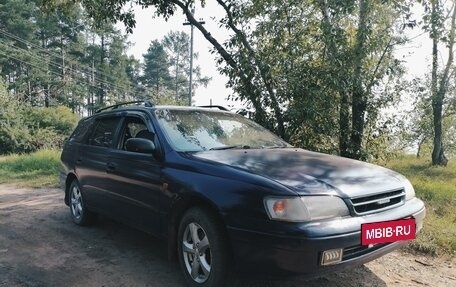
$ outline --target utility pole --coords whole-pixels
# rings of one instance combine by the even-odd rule
[[[192,100],[193,86],[192,88],[193,76],[193,53],[194,33],[194,26],[188,21],[187,21],[182,24],[184,25],[190,25],[191,29],[190,44],[190,65],[189,84],[189,99],[188,105],[191,106]],[[201,24],[205,24],[205,20],[204,22],[202,18],[200,18],[200,21],[197,21]],[[195,13],[195,9],[193,7],[192,9],[192,15],[196,14]]]
[[[94,55],[92,52],[92,56],[91,79],[91,110],[90,115],[94,114],[95,108],[95,94],[94,96],[95,90],[95,72],[94,59]],[[96,46],[95,45],[95,35],[96,34],[92,33],[92,47]]]

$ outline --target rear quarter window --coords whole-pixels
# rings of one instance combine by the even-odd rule
[[[105,118],[96,120],[94,126],[95,127],[89,138],[88,143],[91,145],[103,147],[111,147],[113,143],[115,134],[121,118],[119,117],[114,117],[110,118]]]
[[[82,143],[84,142],[88,133],[89,132],[93,122],[89,120],[85,119],[81,120],[80,120],[76,128],[73,132],[69,139],[69,141],[73,142]]]

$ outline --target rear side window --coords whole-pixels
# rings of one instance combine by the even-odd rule
[[[120,121],[120,117],[109,118],[99,119],[95,121],[95,129],[91,135],[88,142],[91,145],[105,147],[111,147],[113,142],[115,133],[118,125]]]
[[[92,124],[92,121],[82,119],[78,124],[78,125],[72,134],[69,139],[69,141],[81,143],[85,141],[84,140],[89,131]]]

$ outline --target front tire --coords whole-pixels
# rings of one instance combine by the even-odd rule
[[[69,199],[70,207],[70,211],[73,222],[78,225],[85,226],[92,224],[96,216],[95,214],[88,210],[85,204],[81,190],[80,186],[77,180],[73,180],[70,186],[69,190],[69,194],[70,200]]]
[[[180,223],[178,233],[178,254],[180,266],[188,285],[194,287],[214,287],[225,286],[227,280],[232,270],[231,258],[224,230],[222,224],[216,220],[216,216],[212,213],[202,208],[193,208],[185,213]]]

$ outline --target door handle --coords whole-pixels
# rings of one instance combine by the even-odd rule
[[[116,169],[116,165],[113,163],[107,163],[106,168],[107,166],[107,170],[108,172],[110,171],[114,171]]]
[[[81,160],[80,158],[76,160],[76,164],[81,164],[82,162],[82,158]]]

